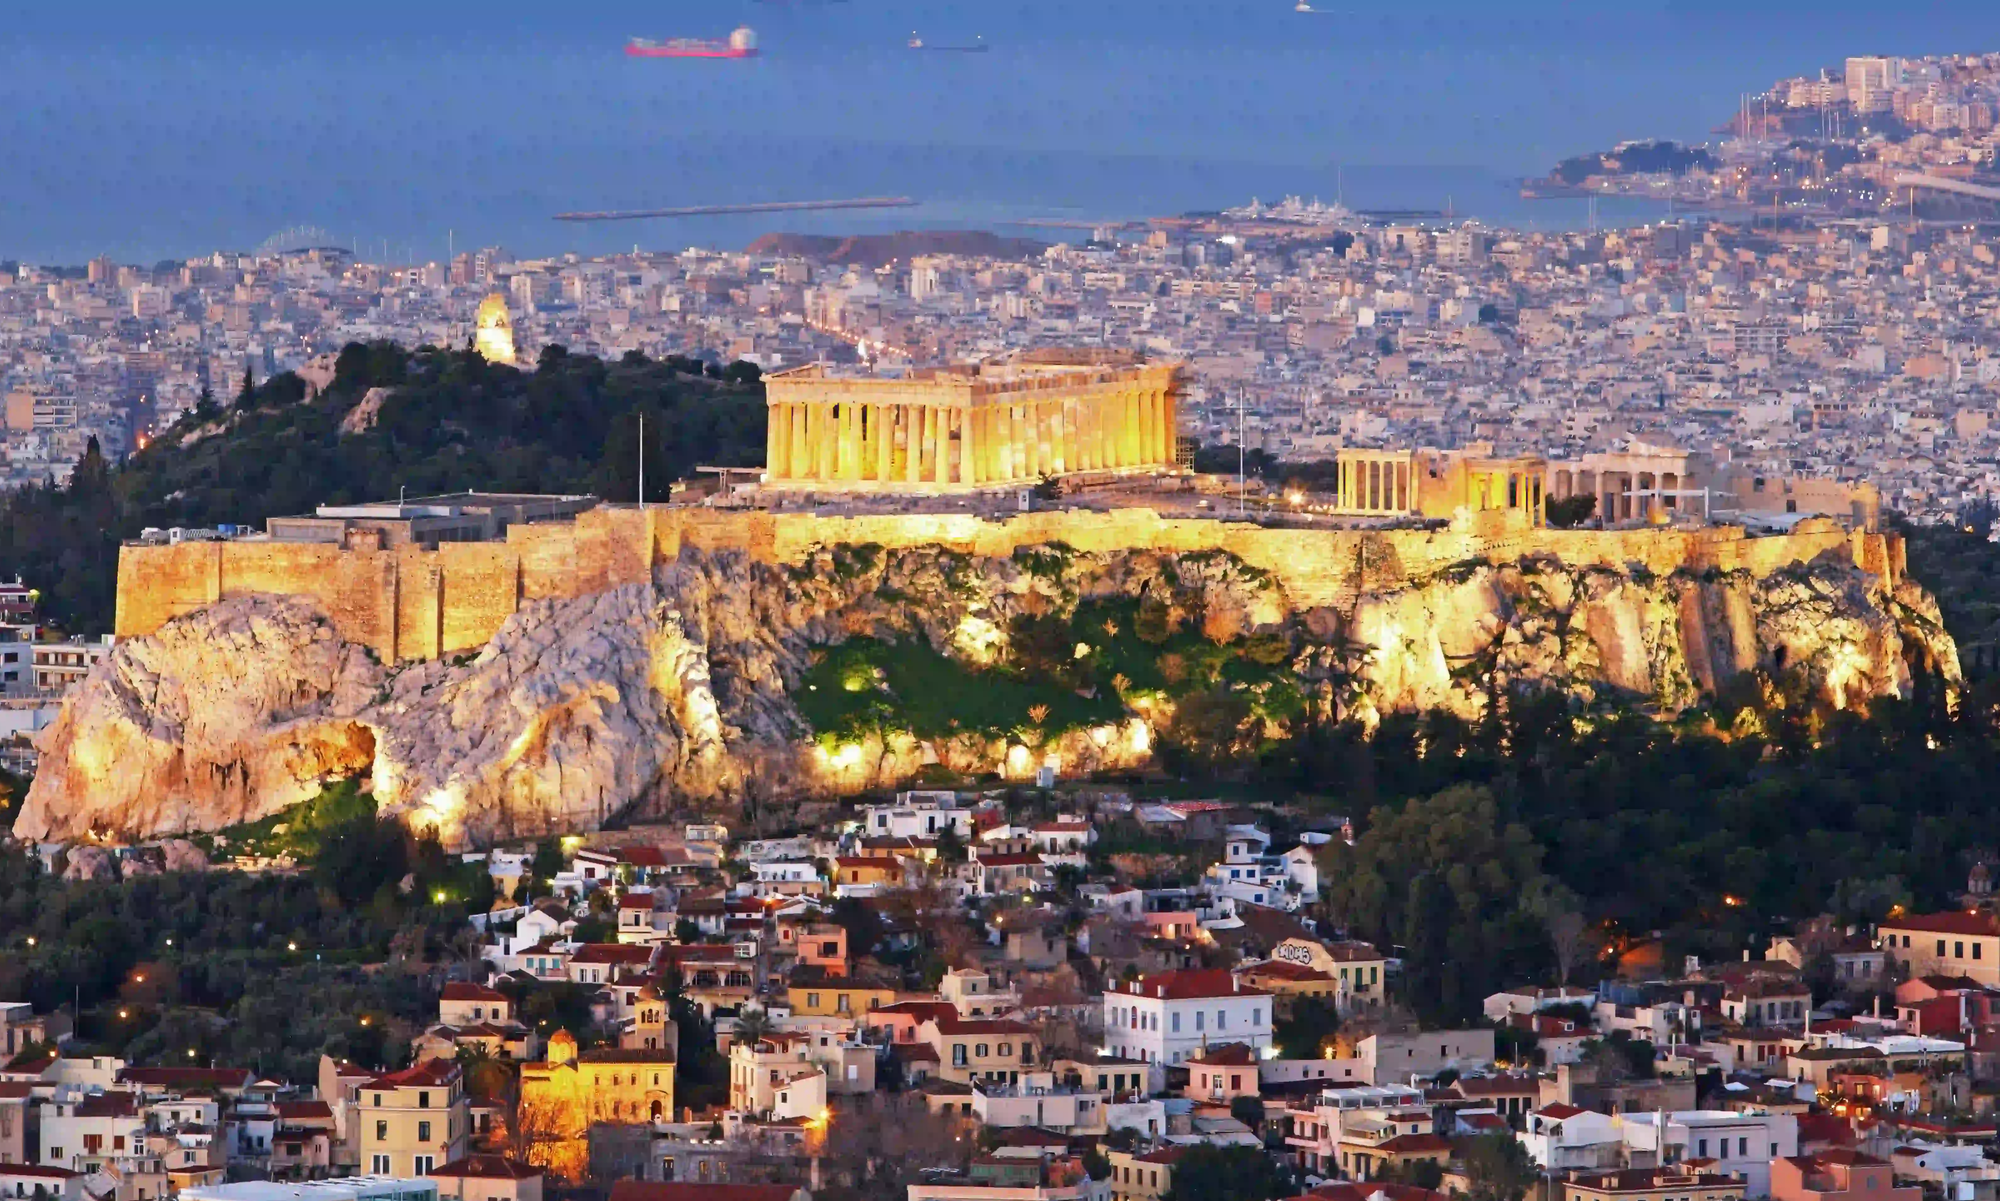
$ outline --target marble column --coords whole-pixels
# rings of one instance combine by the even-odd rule
[[[828,434],[827,405],[823,402],[809,402],[807,406],[808,433],[806,450],[809,468],[805,474],[808,479],[821,480],[828,478],[825,470],[828,446]]]
[[[962,430],[960,445],[961,464],[960,469],[960,481],[969,485],[983,483],[988,479],[983,456],[986,444],[983,430],[980,425],[978,409],[969,405],[961,413]]]
[[[896,404],[876,404],[876,422],[881,425],[876,432],[876,479],[886,484],[896,469]]]
[[[920,405],[903,405],[902,422],[904,431],[905,449],[904,478],[906,483],[913,484],[920,482],[920,472],[923,432],[923,410]]]

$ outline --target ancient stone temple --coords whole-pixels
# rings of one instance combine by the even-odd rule
[[[1035,352],[965,368],[914,371],[895,377],[813,365],[765,377],[769,415],[766,486],[855,491],[939,491],[1027,485],[1043,477],[1095,473],[1140,473],[1175,470],[1177,400],[1181,378],[1178,363],[1147,363],[1116,352]]]

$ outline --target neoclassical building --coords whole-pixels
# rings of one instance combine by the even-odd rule
[[[971,367],[915,370],[897,377],[812,365],[765,377],[769,418],[765,486],[831,491],[945,491],[1025,486],[1046,476],[1174,471],[1181,370],[1177,363],[1148,363],[1122,351],[1033,351]]]

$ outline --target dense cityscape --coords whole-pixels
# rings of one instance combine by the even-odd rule
[[[2000,1201],[2000,672],[2000,54],[1856,58],[1745,98],[1709,147],[1638,141],[1563,161],[1525,193],[1658,201],[1645,223],[1544,230],[1296,197],[1135,221],[837,237],[773,233],[742,249],[519,258],[496,246],[386,263],[311,227],[190,260],[8,266],[0,281],[0,574],[0,1110],[0,1198],[97,1201]],[[744,29],[727,42],[644,42],[650,52],[755,57]]]

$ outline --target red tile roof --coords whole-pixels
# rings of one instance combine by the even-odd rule
[[[1249,1066],[1257,1063],[1257,1055],[1248,1045],[1239,1043],[1229,1043],[1211,1047],[1201,1055],[1185,1062],[1207,1066]]]
[[[460,1067],[455,1061],[446,1059],[433,1059],[406,1069],[377,1076],[362,1087],[366,1089],[389,1089],[405,1087],[435,1087],[447,1085],[460,1077]]]
[[[486,1154],[473,1154],[432,1169],[429,1174],[434,1177],[519,1180],[533,1179],[542,1176],[542,1170],[534,1166],[498,1155]]]
[[[1450,1139],[1434,1134],[1411,1134],[1396,1136],[1375,1145],[1375,1149],[1394,1154],[1424,1153],[1451,1150]]]
[[[730,1184],[683,1182],[655,1182],[626,1179],[615,1182],[610,1190],[610,1201],[788,1201],[801,1190],[801,1186],[788,1184],[778,1185]]]
[[[1242,987],[1227,969],[1182,969],[1147,975],[1118,990],[1123,993],[1151,998],[1172,1000],[1216,998],[1231,996],[1269,996],[1260,990]]]
[[[570,962],[574,964],[618,964],[643,966],[650,962],[655,950],[649,946],[611,943],[589,943],[582,946],[570,956]]]
[[[440,993],[440,999],[446,1001],[474,1001],[507,1003],[509,999],[506,994],[485,986],[470,982],[454,981],[445,984]]]

